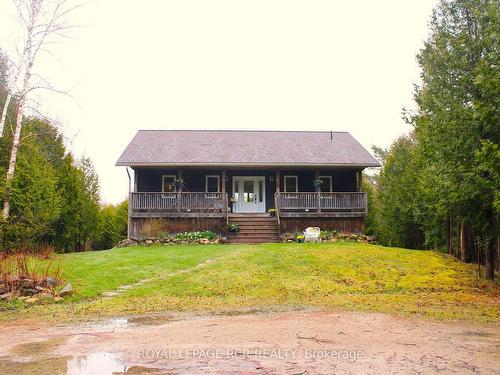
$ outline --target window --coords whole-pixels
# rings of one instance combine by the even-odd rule
[[[332,192],[332,176],[320,176],[319,179],[323,182],[321,186],[321,192]]]
[[[215,193],[219,192],[219,176],[217,175],[207,175],[206,178],[206,192],[210,192]]]
[[[162,178],[162,192],[176,192],[176,188],[175,183],[176,176],[174,175],[163,175]]]
[[[284,192],[298,192],[298,177],[296,176],[284,176]]]

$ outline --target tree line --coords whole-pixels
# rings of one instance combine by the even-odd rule
[[[372,209],[367,222],[367,230],[376,234],[383,244],[401,247],[443,249],[463,261],[484,264],[486,277],[493,279],[500,255],[500,115],[500,57],[498,49],[500,32],[499,13],[500,3],[496,0],[441,0],[434,11],[430,23],[430,34],[417,58],[421,69],[421,84],[415,87],[414,94],[417,110],[404,112],[404,117],[411,126],[411,133],[399,138],[386,150],[374,147],[374,151],[383,165],[380,174],[364,185],[369,192]]]
[[[0,198],[3,202],[8,193],[10,201],[8,218],[2,221],[0,229],[2,250],[25,250],[34,251],[50,245],[60,252],[81,251],[89,248],[100,249],[111,248],[121,239],[126,237],[127,229],[127,201],[116,206],[100,204],[100,192],[99,179],[91,160],[85,157],[77,159],[68,151],[62,134],[54,124],[39,116],[26,116],[23,120],[15,171],[12,181],[8,182],[6,178],[16,123],[17,99],[14,94],[11,99],[6,113],[4,133],[0,140]],[[0,50],[0,108],[3,108],[8,94],[9,63],[6,54]]]

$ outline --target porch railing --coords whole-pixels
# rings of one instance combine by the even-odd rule
[[[367,197],[365,192],[339,192],[329,193],[307,192],[289,193],[281,192],[276,194],[276,199],[277,209],[282,212],[287,211],[339,211],[358,212],[367,213]]]
[[[187,212],[194,211],[219,212],[226,212],[228,199],[226,193],[185,192],[179,193],[140,192],[139,192],[130,193],[130,203],[133,210],[156,211],[154,210]]]

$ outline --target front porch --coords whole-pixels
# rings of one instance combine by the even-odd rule
[[[361,170],[343,168],[333,169],[316,169],[303,167],[302,169],[242,169],[231,168],[218,170],[214,169],[190,168],[176,170],[159,168],[135,168],[134,188],[129,197],[131,217],[226,217],[233,213],[261,213],[274,212],[278,218],[283,217],[364,217],[367,212],[367,198],[365,193],[361,191]]]
[[[242,212],[235,209],[240,202],[235,197],[229,198],[228,193],[182,192],[165,193],[161,192],[131,192],[129,197],[131,217],[226,217],[232,213],[244,214],[265,213],[266,211],[258,207],[253,211]],[[274,209],[277,217],[364,217],[367,212],[367,197],[365,192],[296,192],[292,193],[282,192],[276,192],[273,200],[274,204],[270,204],[270,209]],[[243,204],[258,205],[254,200],[259,200],[258,194],[246,198],[242,197]]]

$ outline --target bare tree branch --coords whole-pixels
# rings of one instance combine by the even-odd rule
[[[51,42],[48,37],[54,37],[74,39],[64,33],[78,27],[67,23],[67,16],[84,5],[80,3],[73,4],[75,0],[13,0],[17,10],[19,22],[25,34],[24,46],[19,58],[19,62],[16,66],[16,72],[8,88],[7,97],[0,120],[0,134],[2,136],[10,100],[15,97],[16,115],[16,124],[13,133],[12,148],[7,172],[3,211],[3,220],[9,219],[10,209],[11,185],[14,175],[19,147],[24,138],[21,140],[21,132],[23,124],[24,111],[31,108],[28,103],[31,93],[39,89],[47,89],[54,92],[66,94],[66,92],[56,89],[41,77],[33,73],[33,68],[40,51],[46,51],[46,46]],[[33,82],[34,78],[44,83],[42,84]]]

